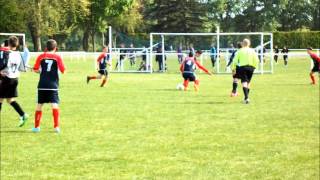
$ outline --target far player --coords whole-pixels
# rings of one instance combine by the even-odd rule
[[[259,61],[258,55],[257,54],[250,46],[251,43],[249,39],[244,39],[242,43],[242,49],[238,50],[233,60],[232,70],[235,75],[237,66],[239,66],[237,73],[238,73],[242,83],[244,95],[245,96],[244,101],[245,104],[247,104],[251,101],[249,99],[250,85],[251,79],[253,75],[253,73]]]
[[[90,80],[95,79],[102,79],[102,81],[100,87],[103,87],[106,83],[108,79],[107,63],[110,67],[111,66],[110,57],[108,53],[108,47],[104,47],[103,50],[103,51],[100,55],[97,60],[97,68],[99,75],[95,76],[87,76],[87,82],[88,84]]]
[[[5,60],[6,62],[0,71],[0,114],[3,100],[6,99],[8,103],[12,106],[19,115],[20,116],[20,120],[19,127],[22,127],[28,119],[28,115],[24,112],[20,106],[16,101],[15,98],[18,97],[17,86],[18,88],[18,77],[20,76],[20,72],[19,71],[21,66],[23,66],[23,61],[20,53],[17,49],[19,45],[19,41],[17,37],[15,36],[11,36],[5,44],[4,47],[1,47],[0,52],[0,61],[4,61]],[[10,47],[5,47],[8,45]]]
[[[238,83],[238,79],[240,79],[238,70],[239,68],[239,66],[237,65],[234,73],[232,74],[233,78],[233,82],[231,94],[230,96],[233,97],[238,96],[237,89]],[[233,52],[227,65],[227,70],[230,67],[233,62],[233,60],[237,51],[239,50],[235,49]],[[240,42],[237,43],[237,48],[240,49],[242,47]]]
[[[287,47],[285,46],[284,46],[281,52],[282,54],[283,52],[284,65],[287,66],[288,64],[288,53],[289,51]]]
[[[210,53],[210,57],[213,69],[214,69],[217,57],[217,51],[213,43],[211,46]]]
[[[274,50],[274,58],[276,65],[278,63],[278,59],[279,49],[277,45],[275,45]]]
[[[307,53],[309,54],[312,59],[314,64],[313,67],[310,72],[311,84],[314,85],[316,84],[315,75],[314,75],[317,71],[319,74],[320,68],[320,57],[318,56],[317,55],[317,54],[312,52],[312,48],[310,47],[311,48],[307,48]]]
[[[195,91],[198,91],[199,89],[199,80],[196,76],[195,71],[196,67],[197,67],[203,71],[210,75],[212,75],[206,68],[201,65],[200,64],[196,59],[198,57],[202,54],[202,52],[198,50],[195,55],[195,57],[194,58],[192,52],[189,52],[189,56],[185,58],[181,64],[180,69],[181,72],[184,79],[184,84],[183,82],[184,90],[187,91],[189,81],[193,81],[194,83],[194,87]]]
[[[59,86],[59,71],[64,74],[65,68],[63,61],[60,56],[56,52],[57,48],[57,44],[55,40],[49,39],[46,44],[46,51],[38,56],[35,63],[33,70],[38,73],[40,73],[40,78],[38,84],[38,91],[37,104],[35,114],[35,121],[34,128],[32,128],[32,132],[40,132],[40,123],[42,115],[42,110],[43,104],[47,103],[51,103],[52,108],[52,112],[54,123],[54,129],[56,133],[60,133],[60,128],[59,123],[60,119],[59,110],[59,96],[58,92]]]
[[[182,48],[182,44],[180,44],[177,50],[178,60],[179,64],[181,64],[183,60],[183,55]]]

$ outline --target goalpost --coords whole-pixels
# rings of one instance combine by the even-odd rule
[[[166,55],[174,54],[179,55],[174,51],[167,51],[165,47],[169,45],[166,44],[166,38],[179,37],[199,37],[207,39],[205,41],[215,38],[215,42],[211,42],[216,44],[216,54],[210,54],[210,50],[207,48],[203,49],[196,47],[194,48],[198,50],[200,49],[203,51],[203,55],[200,57],[202,64],[205,58],[206,61],[211,55],[215,55],[217,57],[216,60],[215,73],[219,74],[228,73],[232,73],[223,70],[222,64],[222,59],[224,58],[226,65],[231,53],[229,51],[233,49],[226,46],[231,41],[233,45],[238,41],[242,41],[243,38],[247,38],[252,39],[252,46],[258,54],[260,59],[259,66],[255,72],[256,73],[264,74],[265,73],[273,73],[273,33],[255,32],[245,32],[219,33],[219,27],[216,33],[150,33],[150,44],[149,55],[152,60],[154,55],[161,55],[162,61],[162,66],[165,67],[167,62],[171,60],[166,60]],[[157,36],[160,43],[161,51],[155,52],[152,47],[154,46],[154,41]],[[165,68],[160,72],[165,72],[168,70]],[[182,54],[186,56],[186,51],[183,51]]]

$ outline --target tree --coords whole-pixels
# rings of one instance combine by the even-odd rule
[[[83,49],[86,51],[90,50],[89,49],[89,38],[91,35],[92,41],[93,51],[95,51],[95,41],[94,37],[97,32],[105,32],[107,28],[108,21],[108,17],[109,19],[113,17],[119,16],[122,12],[132,4],[133,0],[119,0],[115,1],[111,0],[90,0],[89,10],[89,14],[88,15],[84,20],[82,26],[84,30],[83,41]]]
[[[208,20],[207,11],[205,5],[199,1],[195,0],[169,0],[165,1],[159,0],[154,0],[154,2],[150,4],[149,10],[146,11],[145,18],[149,20],[151,25],[151,30],[159,32],[200,32],[204,30],[208,24]]]

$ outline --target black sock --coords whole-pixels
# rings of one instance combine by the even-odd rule
[[[245,95],[245,100],[249,99],[248,98],[248,88],[244,87],[243,86],[244,97]]]
[[[19,104],[15,101],[14,101],[10,103],[11,105],[21,117],[22,116],[25,114],[23,110],[21,108]]]
[[[233,83],[232,93],[236,93],[237,89],[237,87],[238,83],[234,82]]]
[[[2,103],[0,103],[0,112],[2,108]]]

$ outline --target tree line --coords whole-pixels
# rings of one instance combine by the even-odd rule
[[[210,0],[115,0],[0,0],[0,32],[25,32],[31,40],[35,51],[41,51],[42,38],[53,38],[57,40],[60,45],[64,45],[74,50],[96,51],[96,36],[103,36],[107,37],[108,26],[112,26],[115,31],[127,34],[158,32],[215,32],[217,26],[224,32],[289,31],[304,30],[302,31],[316,30],[320,31],[320,0]]]

